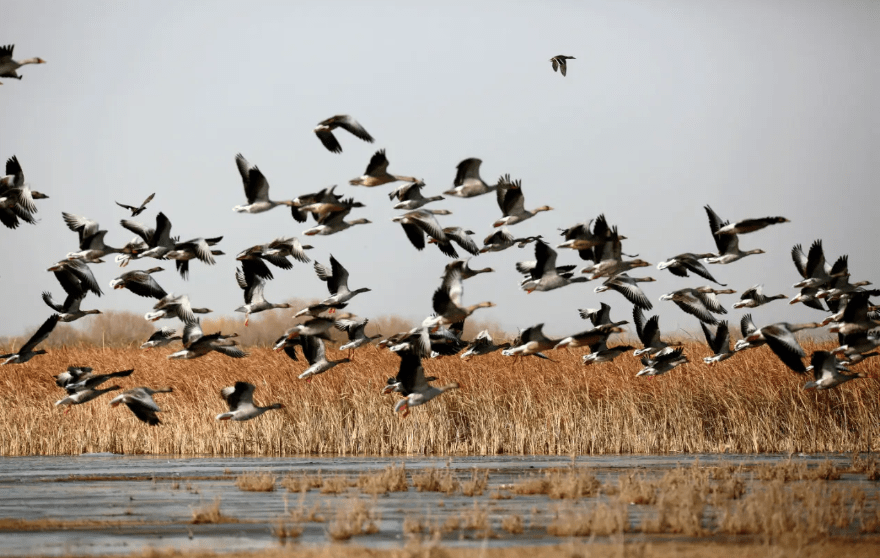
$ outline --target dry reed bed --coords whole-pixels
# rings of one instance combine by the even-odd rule
[[[426,373],[439,376],[439,383],[456,381],[462,386],[400,420],[392,411],[393,397],[378,394],[387,377],[396,374],[399,358],[371,347],[358,352],[354,363],[338,367],[308,383],[295,378],[307,366],[264,348],[252,348],[250,358],[235,360],[214,354],[194,361],[167,361],[164,352],[133,349],[57,348],[25,365],[4,367],[0,390],[0,455],[44,455],[107,452],[141,454],[286,456],[303,454],[382,455],[431,454],[485,455],[500,454],[566,454],[705,452],[804,452],[874,451],[880,428],[877,379],[856,380],[830,392],[803,392],[805,377],[789,372],[767,348],[752,350],[710,368],[699,361],[708,348],[694,343],[685,348],[692,363],[653,380],[634,377],[640,366],[636,358],[624,356],[612,363],[584,367],[579,364],[580,351],[553,351],[554,363],[529,357],[517,364],[498,353],[466,362],[454,357],[425,361]],[[107,396],[64,413],[52,404],[63,395],[51,377],[71,365],[93,365],[100,373],[134,367],[135,373],[120,383],[123,387],[173,385],[176,392],[157,396],[163,424],[152,428],[137,421],[125,408],[110,409]],[[225,409],[218,390],[241,379],[257,384],[256,403],[284,402],[287,407],[246,423],[218,423],[213,417]],[[870,359],[855,369],[870,371]],[[805,342],[808,352],[822,347]]]

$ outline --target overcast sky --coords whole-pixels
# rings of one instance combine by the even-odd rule
[[[763,282],[768,293],[797,294],[790,286],[799,279],[789,255],[792,245],[822,238],[829,261],[848,253],[852,281],[880,278],[876,243],[880,168],[880,1],[602,1],[525,3],[444,1],[431,4],[400,2],[69,2],[5,0],[0,21],[0,44],[15,44],[15,59],[39,56],[48,64],[21,68],[22,80],[0,79],[0,159],[18,155],[30,187],[51,196],[39,202],[38,224],[0,230],[1,336],[29,332],[52,312],[39,298],[44,289],[63,299],[63,290],[46,268],[77,248],[77,236],[62,223],[62,210],[99,220],[111,246],[120,246],[134,236],[118,225],[129,214],[112,202],[138,204],[153,191],[157,197],[138,220],[151,224],[162,210],[182,238],[224,235],[217,266],[192,263],[190,281],[182,281],[169,261],[157,279],[168,292],[188,293],[195,304],[229,314],[244,301],[234,279],[236,252],[283,235],[301,237],[307,226],[295,222],[284,207],[260,215],[235,214],[231,207],[246,202],[233,157],[240,151],[269,178],[272,199],[288,199],[334,184],[368,206],[351,214],[374,222],[333,236],[310,238],[312,258],[326,264],[331,253],[351,271],[350,288],[372,287],[348,308],[363,317],[392,313],[419,320],[431,313],[431,297],[448,258],[432,247],[417,253],[395,222],[388,185],[370,189],[349,186],[377,148],[387,149],[391,173],[423,177],[427,196],[451,188],[457,163],[470,156],[483,159],[482,176],[489,183],[505,172],[522,181],[527,209],[546,204],[556,208],[510,229],[517,236],[540,234],[558,244],[558,230],[603,214],[625,234],[624,251],[655,263],[679,253],[715,251],[703,205],[709,204],[726,220],[782,214],[793,221],[740,237],[741,249],[763,248],[767,253],[709,270],[738,291]],[[512,330],[546,321],[546,333],[559,337],[586,328],[575,309],[610,303],[614,319],[629,319],[632,306],[616,293],[594,294],[595,282],[529,295],[520,290],[514,262],[533,258],[532,247],[479,256],[471,265],[497,269],[465,283],[465,304],[489,300],[499,305],[474,315]],[[675,289],[707,283],[699,278],[681,279],[651,266],[633,274],[659,279],[644,286],[664,329],[698,329],[697,320],[657,297]],[[433,204],[454,212],[440,223],[471,228],[480,244],[500,214],[493,195]],[[326,288],[307,264],[277,271],[264,292],[269,301],[326,296]],[[86,298],[82,308],[149,310],[150,301],[107,286],[121,271],[110,258],[93,267],[106,296]],[[320,120],[339,113],[354,115],[377,140],[371,145],[339,131],[343,154],[329,153],[311,131]],[[823,314],[782,301],[752,311],[759,326],[775,321],[812,321]],[[549,57],[571,54],[567,78],[552,71]],[[573,251],[560,251],[559,264],[582,264]],[[142,259],[126,269],[147,269],[158,261]],[[736,324],[742,312],[730,310],[729,320]]]

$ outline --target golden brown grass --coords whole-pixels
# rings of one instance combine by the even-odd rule
[[[555,363],[529,358],[514,366],[512,360],[497,353],[465,362],[456,357],[424,361],[426,373],[440,377],[440,383],[456,381],[462,386],[401,419],[392,413],[393,397],[378,394],[386,379],[397,372],[399,357],[370,347],[357,352],[355,362],[340,366],[308,383],[295,378],[306,366],[263,348],[252,348],[250,358],[235,360],[216,354],[192,361],[167,361],[168,350],[141,351],[133,348],[56,348],[24,365],[6,366],[0,384],[0,455],[43,455],[99,452],[226,456],[245,455],[285,456],[307,454],[378,455],[449,454],[465,455],[714,452],[875,452],[880,434],[880,407],[876,379],[856,380],[830,392],[804,392],[805,378],[788,371],[767,348],[751,350],[712,367],[696,363],[708,350],[702,345],[688,345],[686,351],[693,363],[653,380],[634,377],[640,366],[636,358],[624,356],[612,363],[584,367],[579,364],[580,351],[554,351]],[[107,397],[71,409],[67,415],[51,404],[62,395],[51,377],[72,364],[94,366],[99,373],[135,367],[135,374],[119,383],[125,388],[141,385],[174,385],[175,392],[160,399],[162,426],[148,428],[124,408],[110,409]],[[212,417],[226,409],[218,391],[240,379],[257,384],[256,403],[283,402],[287,407],[244,423],[218,422]],[[808,352],[822,347],[804,341]],[[329,358],[339,358],[330,347]]]
[[[206,504],[192,510],[192,515],[191,524],[206,524],[229,523],[237,522],[236,519],[226,516],[221,513],[221,500],[218,495],[211,504]]]
[[[242,491],[259,492],[271,492],[275,490],[276,476],[269,473],[245,473],[236,478],[236,486]]]

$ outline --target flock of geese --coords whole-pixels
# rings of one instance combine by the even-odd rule
[[[507,228],[554,209],[546,205],[526,210],[523,184],[506,174],[490,185],[480,177],[481,160],[473,157],[459,162],[451,189],[435,196],[423,196],[424,182],[411,176],[391,174],[385,150],[377,150],[362,175],[350,180],[350,185],[372,188],[396,182],[405,183],[388,193],[395,210],[404,211],[390,220],[400,224],[409,242],[420,252],[432,243],[453,261],[446,265],[432,299],[433,313],[416,328],[393,335],[377,343],[400,356],[398,373],[387,380],[383,393],[401,394],[393,410],[404,415],[459,385],[432,385],[437,378],[425,375],[422,360],[459,354],[464,361],[500,350],[504,356],[551,359],[546,353],[557,348],[584,348],[583,365],[609,362],[630,351],[642,361],[637,376],[657,376],[689,362],[682,345],[662,339],[658,316],[644,316],[654,307],[638,284],[655,278],[630,276],[630,272],[653,264],[623,252],[622,241],[628,239],[602,215],[562,230],[563,241],[554,248],[541,236],[515,237]],[[805,253],[799,244],[790,253],[801,279],[792,287],[800,290],[789,304],[801,303],[829,315],[819,322],[796,324],[781,322],[757,328],[748,313],[739,321],[742,337],[732,348],[728,323],[716,317],[727,313],[718,296],[737,292],[709,285],[679,289],[659,297],[698,319],[713,355],[703,359],[708,365],[731,358],[741,352],[766,344],[793,372],[814,374],[804,389],[829,389],[867,374],[850,372],[848,366],[877,355],[880,335],[870,332],[880,324],[880,319],[869,299],[880,291],[863,289],[869,281],[850,283],[847,255],[828,264],[819,239]],[[534,260],[517,262],[523,292],[529,293],[559,289],[577,283],[600,281],[594,292],[616,291],[632,305],[632,318],[641,347],[611,343],[612,336],[622,333],[627,320],[612,320],[610,305],[578,311],[592,327],[562,339],[547,338],[540,323],[525,329],[514,340],[497,344],[486,329],[469,342],[461,338],[465,321],[478,309],[495,306],[492,302],[464,304],[464,281],[494,269],[476,269],[459,257],[458,248],[473,256],[534,244]],[[151,193],[140,205],[117,204],[131,214],[119,224],[136,236],[119,248],[104,243],[108,231],[88,217],[62,212],[64,222],[77,236],[78,248],[50,267],[67,296],[59,305],[48,291],[41,296],[54,312],[16,352],[0,356],[0,365],[25,363],[47,351],[37,348],[60,322],[72,322],[101,311],[81,309],[86,295],[103,296],[90,266],[113,254],[120,268],[140,259],[174,260],[177,273],[188,280],[191,261],[214,266],[223,237],[195,236],[183,241],[171,233],[171,220],[160,210],[153,226],[131,220],[146,211],[156,195]],[[299,362],[299,351],[309,365],[298,377],[307,380],[353,360],[357,350],[382,337],[366,335],[368,320],[345,311],[359,294],[370,292],[369,287],[349,288],[349,271],[331,254],[327,265],[314,261],[316,276],[327,285],[328,297],[293,314],[306,319],[278,336],[273,348]],[[199,316],[212,310],[193,306],[188,296],[165,292],[155,277],[162,267],[124,272],[109,284],[114,289],[124,289],[155,302],[145,320],[179,319],[183,329],[158,328],[141,347],[147,350],[181,343],[182,348],[167,355],[168,359],[195,359],[215,352],[235,359],[249,356],[236,342],[237,333],[203,332]],[[304,236],[331,235],[371,222],[365,218],[345,220],[365,204],[335,192],[336,186],[284,200],[271,200],[269,182],[258,167],[239,154],[234,157],[247,202],[233,207],[234,212],[259,214],[283,205],[297,223],[315,222]],[[315,248],[294,238],[282,237],[240,251],[235,278],[245,303],[234,311],[244,313],[246,327],[254,313],[290,308],[290,304],[268,302],[264,291],[274,271],[312,262],[306,252]],[[679,277],[697,276],[724,288],[704,264],[727,265],[764,250],[740,250],[739,237],[789,220],[783,217],[750,218],[734,222],[723,221],[708,204],[705,208],[716,253],[681,253],[656,265]],[[37,202],[49,196],[30,189],[17,156],[11,155],[0,183],[0,221],[9,229],[36,222]],[[501,214],[480,248],[468,228],[442,225],[439,219],[451,212],[424,207],[449,197],[472,198],[494,193]],[[121,386],[101,387],[108,379],[131,376],[132,370],[97,375],[90,367],[72,366],[54,378],[67,395],[55,405],[81,405]],[[253,401],[255,385],[241,381],[220,391],[230,410],[216,416],[217,420],[248,420],[284,405],[257,406]],[[141,420],[152,426],[160,423],[154,394],[172,392],[172,387],[151,388],[142,386],[124,391],[109,402],[114,407],[124,403]],[[342,153],[342,146],[334,131],[344,130],[369,144],[375,139],[350,115],[337,115],[320,122],[313,131],[329,152]],[[826,326],[839,335],[839,348],[814,352],[807,367],[795,331]],[[766,295],[759,284],[745,290],[732,308],[757,308],[787,295]],[[23,64],[44,62],[37,58],[14,63],[11,46],[0,48],[0,77],[19,77],[14,71]],[[335,361],[328,358],[326,345],[334,328],[347,333],[349,341],[338,349],[348,355]],[[575,250],[586,266],[557,265],[557,250]],[[565,75],[567,55],[551,58],[553,68]]]

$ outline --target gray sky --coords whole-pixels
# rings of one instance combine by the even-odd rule
[[[768,293],[797,294],[789,287],[799,279],[788,255],[792,245],[823,238],[828,259],[849,253],[852,280],[877,279],[880,266],[873,246],[880,171],[880,3],[873,1],[611,1],[521,3],[289,2],[56,2],[7,0],[0,21],[0,44],[15,43],[15,58],[43,57],[48,64],[22,68],[22,81],[4,79],[0,92],[0,158],[18,155],[30,186],[52,197],[39,203],[39,225],[0,230],[3,336],[28,332],[52,312],[39,298],[44,289],[63,299],[63,290],[46,267],[77,248],[77,237],[62,222],[61,211],[89,216],[108,229],[107,243],[119,247],[133,236],[117,224],[129,214],[112,201],[137,204],[153,191],[157,197],[138,219],[152,225],[158,210],[166,213],[181,238],[222,235],[224,255],[213,268],[194,261],[188,283],[175,274],[171,261],[157,279],[168,292],[188,293],[195,304],[230,314],[243,300],[234,278],[236,252],[283,235],[301,237],[306,226],[294,222],[284,207],[259,215],[236,214],[230,209],[245,200],[233,157],[239,151],[267,175],[273,199],[287,199],[334,184],[368,206],[351,214],[374,222],[330,237],[311,237],[312,257],[325,264],[332,252],[351,272],[350,287],[372,287],[348,308],[366,317],[393,313],[419,320],[431,312],[431,297],[448,258],[432,247],[417,253],[395,222],[386,186],[369,189],[348,186],[348,180],[361,174],[375,149],[386,148],[392,173],[424,177],[428,196],[451,187],[457,163],[468,156],[483,159],[482,178],[492,182],[503,172],[522,179],[527,209],[547,204],[556,209],[510,228],[516,236],[542,234],[556,244],[557,230],[604,213],[628,238],[623,249],[654,264],[678,253],[715,251],[702,205],[711,204],[724,220],[782,214],[793,221],[740,237],[741,249],[764,248],[768,253],[709,270],[738,291],[763,282]],[[474,315],[512,329],[546,321],[546,333],[559,336],[586,328],[575,309],[609,302],[615,320],[631,317],[631,305],[616,293],[594,294],[595,282],[529,295],[520,290],[514,262],[534,258],[531,247],[477,257],[472,264],[497,269],[465,283],[465,304],[491,300],[499,305]],[[657,297],[674,289],[707,283],[700,278],[682,279],[652,267],[640,270],[660,280],[644,286],[664,329],[697,328],[697,320]],[[472,228],[481,243],[500,214],[493,195],[464,200],[450,199],[431,206],[454,211],[440,223]],[[308,265],[297,264],[265,287],[268,301],[325,296],[326,288]],[[342,155],[328,153],[311,131],[318,121],[338,113],[353,114],[377,140],[371,146],[341,131]],[[121,271],[110,259],[92,268],[107,294],[87,297],[82,307],[147,312],[151,301],[107,286]],[[814,320],[821,313],[777,302],[754,311],[755,322]],[[553,72],[548,59],[557,54],[573,55],[567,78]],[[571,251],[560,251],[560,263],[583,263]],[[157,260],[141,260],[126,269],[153,267]]]

